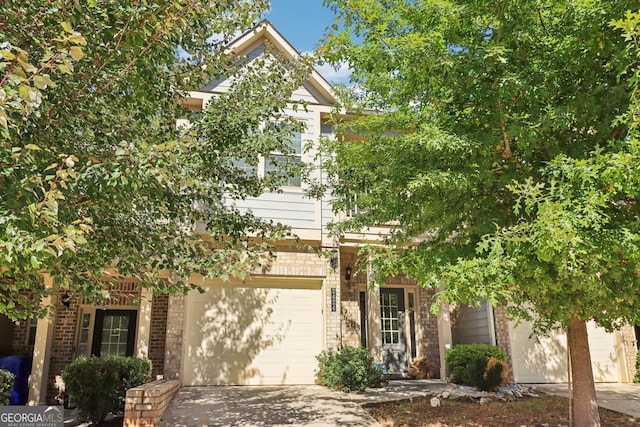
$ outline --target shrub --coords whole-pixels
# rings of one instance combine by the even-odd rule
[[[469,367],[469,375],[471,384],[481,390],[486,391],[494,391],[502,385],[508,383],[509,379],[509,369],[506,363],[493,357],[480,356],[472,361],[471,365]]]
[[[470,367],[475,360],[481,357],[494,358],[503,361],[507,361],[504,352],[497,347],[485,344],[462,344],[453,346],[445,355],[446,370],[448,378],[454,383],[461,384],[473,385],[470,375],[471,370]]]
[[[636,374],[634,378],[634,382],[636,383],[640,383],[640,350],[638,350],[636,358],[637,358],[636,365]]]
[[[150,360],[118,356],[111,356],[106,358],[90,357],[91,358],[81,357],[65,367],[62,374],[66,393],[76,406],[79,419],[83,421],[90,421],[94,424],[99,424],[104,420],[108,413],[116,413],[124,410],[126,390],[143,384],[151,380],[151,364]]]
[[[316,358],[319,364],[316,374],[317,382],[330,388],[335,389],[339,389],[345,392],[349,392],[353,390],[363,390],[367,387],[372,387],[379,386],[387,380],[383,365],[376,364],[366,348],[350,347],[346,347],[335,353],[330,350],[322,351]]]
[[[0,370],[0,406],[9,404],[9,398],[14,387],[14,383],[15,377],[11,372],[1,369]]]
[[[435,363],[425,358],[421,358],[416,360],[415,360],[409,368],[408,373],[410,376],[419,379],[432,378],[436,377],[438,369]]]

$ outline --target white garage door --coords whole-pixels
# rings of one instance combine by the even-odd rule
[[[314,371],[317,366],[315,357],[323,348],[322,295],[319,282],[305,283],[277,283],[255,282],[261,287],[241,285],[209,285],[203,295],[193,291],[186,298],[186,313],[183,379],[185,385],[242,385],[283,384],[310,384],[314,382]]]
[[[531,332],[531,324],[526,322],[521,323],[517,328],[513,322],[509,322],[509,333],[511,342],[513,371],[515,381],[521,383],[549,383],[566,382],[568,377],[566,337],[563,332],[557,331],[539,339],[539,343],[529,336]],[[589,322],[587,329],[589,340],[595,382],[617,382],[621,380],[618,355],[619,351],[615,333],[607,333],[603,328],[596,326],[594,322]]]

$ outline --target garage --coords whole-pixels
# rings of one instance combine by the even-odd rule
[[[551,383],[566,382],[568,378],[567,365],[568,367],[566,337],[562,331],[555,331],[543,337],[539,337],[539,342],[529,336],[532,330],[530,322],[522,322],[516,327],[515,322],[509,322],[509,332],[512,354],[512,368],[515,381],[519,383]],[[593,322],[589,322],[587,326],[595,382],[618,382],[622,380],[620,369],[620,360],[621,348],[617,332],[609,333]]]
[[[279,281],[255,280],[248,284],[206,285],[204,293],[193,292],[188,295],[185,302],[185,319],[183,379],[185,385],[257,385],[310,384],[314,382],[314,371],[317,366],[315,356],[323,349],[322,282],[310,280],[283,280]]]

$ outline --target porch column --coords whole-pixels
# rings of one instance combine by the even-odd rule
[[[32,368],[29,380],[29,386],[28,405],[42,405],[46,404],[47,387],[50,361],[51,350],[55,326],[56,309],[49,311],[46,317],[38,320],[37,324],[32,363]],[[51,295],[44,298],[41,303],[43,306],[54,305],[57,301],[57,295]],[[44,279],[45,287],[49,289],[54,289],[54,284],[53,280],[49,275],[45,275]]]
[[[149,358],[150,328],[151,330],[151,319],[152,301],[153,295],[151,291],[147,289],[143,289],[141,292],[141,297],[139,311],[137,331],[136,352],[136,357],[141,358]]]
[[[442,303],[440,309],[440,313],[437,319],[439,345],[440,361],[440,378],[445,380],[446,376],[445,354],[452,347],[452,336],[451,327],[450,310],[449,305]]]

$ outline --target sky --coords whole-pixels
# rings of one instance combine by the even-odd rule
[[[293,47],[302,52],[312,52],[329,27],[335,22],[335,16],[332,11],[322,5],[323,0],[271,0],[271,9],[265,16]],[[348,82],[349,68],[345,65],[334,71],[330,66],[322,66],[317,69],[323,77],[331,82]]]

